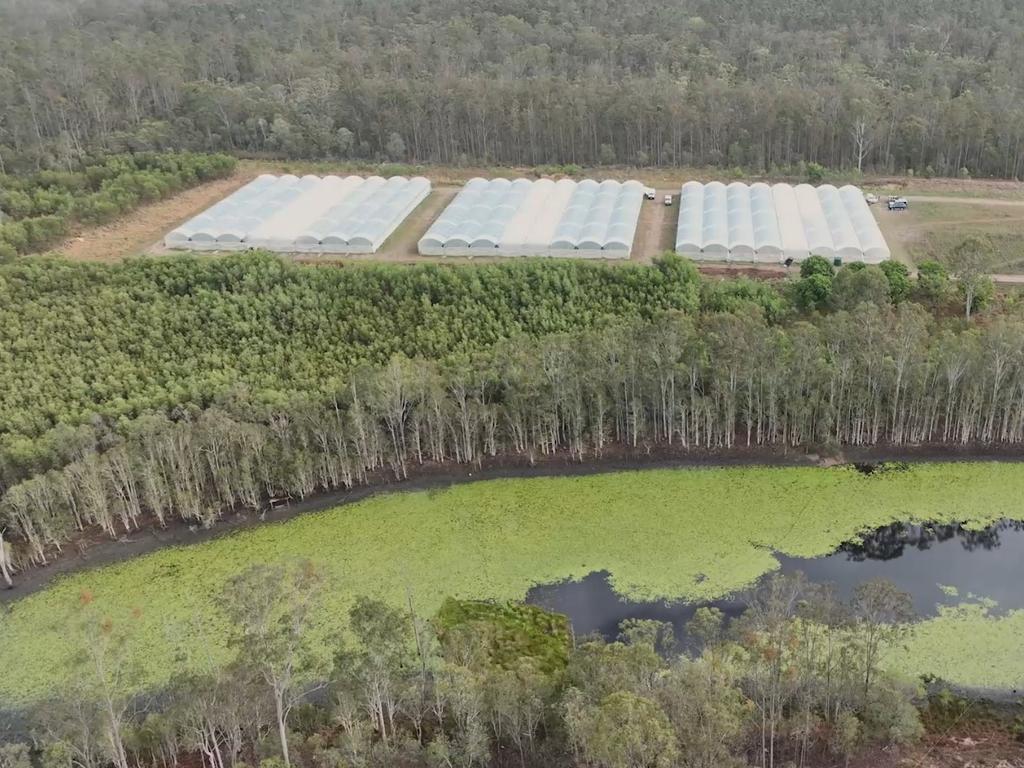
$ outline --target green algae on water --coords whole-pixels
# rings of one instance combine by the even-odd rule
[[[420,614],[433,615],[447,596],[463,599],[521,600],[533,585],[582,578],[593,571],[609,571],[613,589],[629,599],[714,599],[743,588],[779,565],[772,552],[806,558],[827,554],[864,531],[897,522],[965,522],[979,528],[1005,518],[1022,519],[1024,465],[1005,463],[916,464],[905,471],[865,476],[850,468],[722,468],[636,471],[577,476],[481,481],[437,491],[388,494],[194,545],[171,548],[116,565],[77,574],[14,604],[0,619],[0,701],[26,702],[44,696],[66,677],[76,641],[67,631],[83,589],[92,592],[95,605],[114,621],[132,619],[131,651],[140,669],[139,687],[159,686],[179,672],[226,661],[223,621],[214,607],[216,597],[231,577],[253,564],[308,558],[318,563],[331,584],[314,636],[325,645],[342,630],[353,597],[364,594],[405,606],[410,594]],[[905,654],[892,657],[914,673],[926,669],[931,661],[911,662]],[[920,653],[933,652],[938,643],[921,634]],[[961,653],[986,654],[979,642]],[[987,616],[973,616],[974,623],[999,622]],[[992,631],[993,641],[1003,642],[1001,629]],[[975,667],[964,660],[962,678]]]

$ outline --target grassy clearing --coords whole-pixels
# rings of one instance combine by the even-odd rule
[[[861,531],[898,521],[966,521],[981,526],[1005,517],[1019,518],[1024,486],[1024,464],[923,464],[906,471],[864,477],[852,469],[756,468],[645,471],[585,476],[480,482],[438,491],[387,495],[194,546],[169,549],[119,565],[77,575],[13,605],[0,628],[0,701],[24,702],[52,690],[65,677],[76,640],[69,631],[82,590],[93,592],[95,603],[115,621],[131,622],[131,650],[140,665],[139,687],[162,684],[179,670],[223,662],[222,625],[212,601],[230,577],[254,563],[310,558],[319,563],[333,584],[316,633],[324,639],[344,626],[346,612],[355,595],[368,595],[405,605],[409,590],[421,614],[434,614],[446,597],[520,600],[532,585],[582,577],[593,571],[609,570],[615,590],[634,599],[719,597],[744,586],[777,566],[772,550],[803,558],[826,554]],[[949,670],[954,681],[973,685],[974,661],[983,665],[989,652],[977,643],[959,650],[940,640],[943,632],[957,630],[961,616],[937,618],[917,645],[929,658],[911,652],[907,669]],[[991,627],[991,619],[973,615],[972,623]]]
[[[901,213],[894,216],[895,225],[906,222],[911,238],[906,247],[914,263],[926,260],[948,261],[954,249],[967,238],[972,236],[991,239],[999,258],[993,269],[1000,273],[1024,273],[1024,207],[1019,206],[923,202],[915,205],[909,215]]]
[[[992,268],[996,274],[1024,274],[1024,218],[1016,223],[984,226],[966,225],[953,228],[943,228],[923,234],[919,240],[909,246],[911,257],[916,265],[926,260],[934,260],[948,264],[955,248],[966,239],[970,237],[986,238],[992,242],[997,256]]]

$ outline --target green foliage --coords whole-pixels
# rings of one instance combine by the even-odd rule
[[[136,260],[112,267],[39,259],[4,267],[0,274],[0,345],[18,354],[0,358],[0,374],[6,378],[8,395],[0,403],[0,432],[42,433],[56,422],[76,423],[92,413],[116,417],[155,407],[204,404],[236,385],[248,387],[256,399],[279,399],[283,393],[329,394],[360,365],[384,363],[397,353],[436,360],[489,347],[508,337],[533,336],[599,327],[616,318],[651,318],[668,310],[697,312],[699,284],[693,266],[675,257],[652,267],[614,267],[600,264],[527,260],[468,269],[429,265],[307,269],[266,254],[239,254],[217,259],[188,256]]]
[[[584,752],[591,764],[605,768],[673,768],[678,752],[672,728],[663,711],[652,700],[624,691],[618,691],[607,696],[584,721],[581,740]]]
[[[43,251],[57,244],[66,234],[73,223],[99,224],[108,222],[140,205],[158,200],[181,190],[209,180],[226,176],[234,170],[235,160],[229,156],[185,153],[144,153],[129,155],[110,155],[98,160],[85,161],[79,170],[72,172],[44,172],[24,177],[0,177],[0,209],[7,211],[15,221],[0,226],[0,248],[14,248],[19,254]]]
[[[921,169],[925,174],[1005,176],[1021,169],[1021,103],[1024,68],[1017,57],[1023,24],[1015,3],[982,3],[964,20],[962,3],[939,0],[925,13],[911,4],[848,3],[832,0],[812,4],[757,0],[735,3],[695,0],[673,17],[655,0],[596,11],[586,3],[543,0],[512,6],[500,2],[400,4],[384,15],[376,3],[355,3],[342,19],[331,2],[308,0],[272,4],[258,0],[186,4],[135,0],[119,13],[105,0],[75,0],[79,14],[68,15],[62,2],[6,3],[0,6],[0,102],[5,107],[0,169],[67,168],[95,148],[137,153],[174,147],[302,158],[412,156],[423,162],[520,165],[610,162],[722,168],[802,168],[802,176],[817,184],[826,176],[821,162],[840,168]],[[842,40],[842,70],[820,50]],[[230,57],[217,30],[231,28]],[[865,120],[868,133],[849,130]]]
[[[831,302],[833,287],[833,278],[829,275],[818,273],[799,279],[795,285],[795,303],[802,311],[809,312],[826,308]]]
[[[948,687],[944,687],[940,690],[928,696],[927,704],[923,712],[929,728],[939,732],[951,729],[966,719],[974,705],[973,701],[955,694]]]
[[[580,176],[583,172],[583,168],[577,164],[571,163],[563,164],[548,164],[536,166],[533,170],[534,175],[541,177],[547,177],[551,176],[555,177],[562,176],[570,178],[574,178]]]
[[[890,292],[890,284],[884,272],[876,266],[856,265],[849,265],[839,270],[833,281],[830,303],[834,308],[849,311],[866,302],[881,307],[887,306],[891,303]]]
[[[488,662],[502,669],[515,669],[522,661],[528,661],[546,675],[558,675],[565,669],[572,644],[570,626],[567,617],[532,606],[515,603],[496,603],[448,598],[442,604],[436,618],[438,636],[443,648],[457,633],[468,632],[486,648]]]
[[[86,589],[103,615],[123,616],[140,611],[127,642],[147,687],[231,658],[224,639],[231,634],[215,604],[225,585],[257,562],[274,568],[301,558],[318,562],[328,588],[309,634],[321,655],[345,628],[355,595],[367,595],[406,611],[412,584],[417,614],[432,615],[449,595],[498,601],[521,600],[532,585],[574,579],[607,569],[616,592],[634,599],[714,599],[737,591],[778,566],[773,551],[804,558],[825,554],[864,531],[899,521],[944,523],[967,520],[979,526],[1020,515],[1019,500],[1024,492],[1024,466],[1010,463],[916,465],[905,471],[866,476],[853,469],[769,468],[666,470],[471,483],[439,491],[385,495],[192,546],[173,548],[105,568],[78,573],[12,605],[4,620],[5,641],[0,647],[0,698],[18,702],[40,697],[58,684],[75,649],[66,627]],[[990,618],[984,610],[957,608],[920,624],[886,655],[883,666],[916,675],[931,672],[960,685],[1024,686],[1019,638],[1024,629],[1024,610]],[[529,612],[514,619],[535,626]],[[188,629],[170,634],[171,624]]]
[[[938,306],[948,301],[952,289],[949,275],[945,266],[938,261],[924,261],[918,265],[918,275],[913,290],[915,298],[932,306]]]
[[[909,270],[905,264],[891,259],[882,263],[880,267],[888,282],[889,296],[892,304],[899,304],[910,298],[912,287]]]
[[[13,221],[0,225],[0,242],[19,253],[27,250],[29,243],[29,236],[27,228],[23,222]]]
[[[74,754],[71,746],[63,741],[54,741],[47,744],[40,756],[40,765],[44,768],[72,768],[74,765]]]
[[[0,743],[0,768],[32,768],[32,764],[29,747],[21,743]]]
[[[835,274],[835,268],[830,260],[820,255],[812,255],[800,263],[800,278],[807,278],[816,275],[820,275],[832,278]]]
[[[764,281],[742,277],[734,280],[706,280],[701,283],[701,309],[706,312],[716,312],[739,313],[752,306],[762,312],[766,320],[773,323],[781,320],[790,308],[785,295],[774,286]]]
[[[713,607],[702,607],[697,609],[693,617],[686,625],[687,634],[696,641],[706,648],[714,647],[721,640],[724,629],[724,615],[720,609]]]
[[[826,169],[821,165],[815,162],[807,163],[806,172],[806,179],[808,183],[815,185],[819,185],[824,182],[826,174]]]
[[[886,685],[878,686],[872,691],[861,717],[862,729],[862,739],[869,743],[882,744],[907,745],[916,742],[925,734],[918,711],[912,702],[914,695],[914,687],[892,682]]]
[[[990,239],[971,236],[965,239],[953,249],[950,259],[950,266],[957,279],[957,287],[965,307],[965,315],[968,320],[974,312],[984,309],[994,294],[994,284],[989,274],[995,261],[995,249]]]

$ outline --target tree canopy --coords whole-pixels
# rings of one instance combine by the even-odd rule
[[[825,168],[1019,177],[1024,169],[1024,65],[1017,54],[1024,46],[1024,8],[1011,0],[967,4],[953,0],[929,1],[692,0],[684,6],[641,0],[624,4],[601,0],[475,0],[351,2],[320,0],[169,3],[162,0],[17,0],[0,5],[0,170],[67,166],[99,146],[115,151],[175,148],[269,154],[294,158],[340,158],[447,163],[684,165],[787,171],[820,182]]]

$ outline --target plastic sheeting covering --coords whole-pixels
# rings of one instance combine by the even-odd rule
[[[459,256],[491,255],[510,256],[556,256],[592,258],[629,258],[643,200],[644,186],[639,182],[595,181],[504,179],[475,178],[468,182],[419,241],[419,252],[424,255]]]
[[[164,243],[168,248],[195,250],[218,250],[263,249],[284,253],[373,253],[430,192],[431,183],[423,177],[364,178],[356,176],[282,176],[262,175],[167,235]]]
[[[851,184],[843,187],[778,184],[774,185],[712,182],[708,184],[692,181],[682,186],[679,198],[679,214],[675,248],[678,253],[697,259],[725,261],[777,263],[789,259],[800,261],[813,254],[849,261],[876,263],[889,259],[890,251],[861,190]]]

